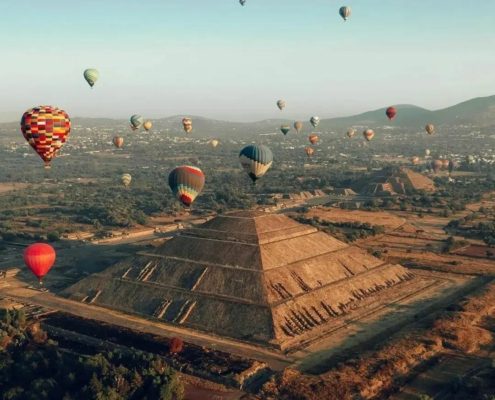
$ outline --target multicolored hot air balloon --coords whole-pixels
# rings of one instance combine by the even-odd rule
[[[246,171],[253,182],[262,177],[268,170],[271,166],[273,162],[273,155],[270,149],[263,145],[248,145],[242,149],[239,155],[240,162],[244,170]]]
[[[319,136],[315,134],[310,134],[308,138],[310,143],[314,145],[318,143],[319,141]]]
[[[113,144],[118,148],[122,148],[124,143],[124,139],[123,138],[119,136],[115,136],[113,139]]]
[[[413,156],[411,159],[411,163],[414,165],[418,165],[420,162],[420,158],[417,156]]]
[[[306,148],[305,146],[305,151],[307,156],[310,157],[314,154],[315,150],[311,147],[307,146]]]
[[[276,102],[278,108],[282,111],[286,106],[286,101],[284,100],[278,100],[277,103]]]
[[[345,22],[351,15],[351,8],[347,6],[343,6],[339,9],[339,13],[340,15],[344,20]]]
[[[393,120],[397,114],[397,111],[395,107],[388,107],[386,110],[386,115],[389,120]]]
[[[131,174],[125,173],[121,175],[121,181],[124,186],[127,187],[131,184],[132,178]]]
[[[349,128],[346,133],[349,138],[353,138],[354,137],[356,133],[356,129],[352,128]]]
[[[151,130],[153,125],[151,121],[147,120],[149,121],[144,122],[143,126],[146,131],[147,131]]]
[[[320,121],[320,118],[318,116],[314,116],[310,118],[310,122],[313,127],[315,128],[319,125]]]
[[[50,164],[53,159],[66,141],[70,133],[71,127],[71,122],[69,116],[64,110],[50,106],[39,106],[26,111],[23,115],[21,121],[21,130],[24,137],[45,163],[45,168],[50,168]]]
[[[184,205],[188,207],[193,203],[196,198],[201,192],[205,183],[205,175],[199,168],[192,166],[180,166],[171,171],[168,178],[169,185],[176,198]]]
[[[136,130],[140,128],[144,121],[143,117],[140,115],[134,114],[136,115],[132,115],[130,119],[131,128],[134,130]]]
[[[294,127],[297,133],[299,134],[301,131],[303,127],[303,123],[300,121],[295,121],[294,123]]]
[[[44,243],[34,243],[26,248],[23,255],[24,261],[26,265],[38,279],[40,285],[42,285],[43,278],[47,274],[54,264],[56,259],[56,253],[54,249],[51,245]]]
[[[187,117],[184,117],[182,120],[183,128],[186,133],[188,133],[192,132],[193,129],[192,124],[192,119]]]
[[[433,135],[435,132],[435,126],[433,124],[429,123],[425,126],[425,128],[426,132],[430,135]]]
[[[280,129],[283,134],[286,135],[290,130],[291,129],[289,125],[282,125]]]
[[[83,74],[84,77],[87,82],[90,86],[92,88],[98,79],[99,78],[99,74],[98,70],[90,68],[91,69],[86,69]]]
[[[366,129],[363,133],[364,138],[368,141],[368,142],[372,140],[375,135],[375,132],[371,129]]]
[[[216,148],[219,144],[220,143],[218,139],[211,139],[208,143],[214,148]]]

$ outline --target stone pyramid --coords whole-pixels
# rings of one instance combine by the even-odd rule
[[[392,290],[395,285],[414,279],[414,275],[399,265],[388,264],[355,246],[350,246],[311,226],[301,224],[281,214],[271,214],[255,211],[242,211],[219,216],[197,227],[184,231],[153,251],[140,253],[101,272],[85,278],[65,291],[65,295],[73,299],[148,317],[165,322],[240,340],[259,343],[285,350],[311,342],[335,327],[338,320],[354,312],[361,304],[386,297],[377,294]]]

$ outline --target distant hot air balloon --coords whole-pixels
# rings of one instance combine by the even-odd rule
[[[354,137],[356,133],[356,129],[353,128],[349,128],[347,131],[347,135],[349,138],[353,138]]]
[[[220,143],[218,139],[213,139],[209,141],[209,144],[214,148],[216,148],[219,144]]]
[[[239,0],[240,5],[243,6],[245,5],[246,1],[247,0]]]
[[[386,110],[386,116],[387,116],[389,120],[393,120],[395,117],[397,113],[397,111],[395,107],[388,107]]]
[[[151,121],[147,120],[149,121],[144,122],[143,126],[146,131],[147,131],[151,130],[153,125]]]
[[[310,157],[314,154],[315,150],[311,147],[307,146],[306,148],[305,146],[305,151],[308,157]]]
[[[169,184],[170,187],[177,199],[184,205],[188,207],[193,203],[196,198],[201,192],[205,183],[205,175],[199,168],[192,166],[180,166],[171,171],[168,178]]]
[[[474,156],[473,155],[470,155],[466,156],[466,162],[469,164],[474,164],[476,161]]]
[[[366,129],[363,133],[364,138],[368,141],[371,141],[375,135],[375,132],[371,129]]]
[[[345,22],[351,15],[351,8],[347,6],[343,6],[339,9],[339,13],[340,15],[344,20]]]
[[[136,115],[132,115],[130,119],[131,128],[134,130],[136,130],[140,128],[144,121],[143,117],[139,115],[135,114]]]
[[[320,121],[320,118],[318,116],[314,116],[312,117],[311,117],[310,121],[311,125],[315,128],[319,125]]]
[[[270,149],[263,145],[248,145],[242,149],[239,155],[240,162],[243,168],[248,174],[251,179],[255,182],[265,174],[271,166],[273,162],[273,155]]]
[[[131,184],[132,178],[131,174],[125,173],[121,175],[121,181],[124,186],[127,187]]]
[[[303,127],[303,123],[300,121],[295,121],[294,123],[294,127],[297,133],[301,133],[299,132],[301,131]]]
[[[24,137],[45,163],[45,168],[50,168],[51,161],[56,155],[66,141],[70,133],[71,127],[71,122],[69,116],[65,111],[55,107],[49,106],[39,106],[26,111],[23,115],[21,121],[21,130]]]
[[[119,136],[115,136],[113,139],[113,144],[118,148],[122,148],[124,143],[124,139],[123,138]]]
[[[310,143],[314,145],[318,143],[319,141],[319,136],[315,134],[310,134],[308,138]]]
[[[277,103],[277,107],[281,110],[283,110],[286,106],[286,101],[284,100],[278,100]]]
[[[428,156],[430,156],[431,152],[430,149],[426,149],[425,151],[425,155]]]
[[[90,68],[92,69],[86,69],[83,74],[85,79],[90,86],[92,88],[98,79],[99,78],[99,74],[98,70],[94,69]]]
[[[182,120],[183,128],[186,133],[188,133],[192,132],[193,129],[192,124],[192,119],[187,117],[184,117]]]
[[[442,167],[445,169],[449,169],[450,165],[450,160],[446,159],[441,160],[442,162]]]
[[[290,130],[291,129],[289,125],[282,125],[280,129],[283,134],[286,135]]]
[[[439,172],[443,165],[442,160],[434,160],[431,165],[434,172],[437,173]]]
[[[412,164],[414,165],[418,165],[420,162],[420,158],[417,156],[413,156],[411,159]]]
[[[435,132],[435,126],[433,124],[429,123],[425,126],[425,128],[426,132],[430,135],[433,135]]]
[[[49,271],[52,267],[54,263],[56,258],[56,254],[54,248],[48,244],[42,243],[34,243],[26,248],[23,255],[24,261],[27,266],[38,279],[41,286],[44,277]]]

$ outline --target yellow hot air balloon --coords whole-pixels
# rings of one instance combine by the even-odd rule
[[[213,139],[208,142],[209,143],[211,147],[216,148],[219,144],[220,143],[218,139]]]
[[[151,121],[147,120],[149,121],[146,121],[143,125],[144,129],[147,131],[151,130],[153,125]]]
[[[126,173],[124,173],[121,177],[121,181],[124,186],[127,187],[131,184],[132,178],[130,174]]]

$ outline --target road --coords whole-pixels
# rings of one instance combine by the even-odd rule
[[[14,279],[8,279],[10,286],[0,288],[0,296],[8,297],[19,302],[32,304],[61,311],[84,318],[124,327],[137,331],[164,337],[180,336],[185,341],[209,348],[220,350],[244,357],[250,358],[268,363],[272,369],[281,370],[293,363],[295,360],[273,350],[216,336],[212,336],[196,331],[164,324],[143,318],[96,306],[78,302],[56,296],[48,292],[42,292],[27,288],[20,282]]]

